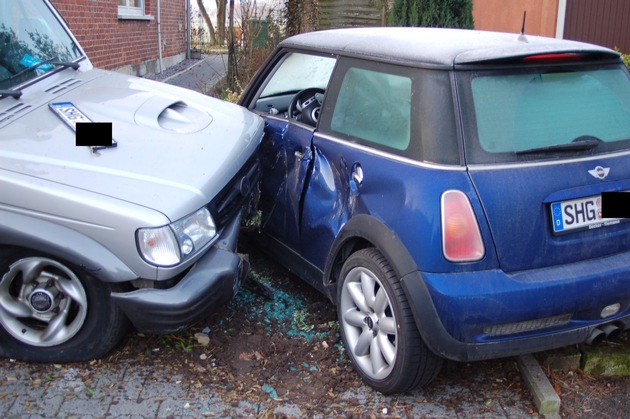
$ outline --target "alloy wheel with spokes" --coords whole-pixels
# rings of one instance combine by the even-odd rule
[[[87,314],[87,296],[80,280],[70,269],[56,261],[42,257],[28,257],[14,262],[0,282],[0,322],[11,335],[21,342],[35,346],[54,346],[65,342],[74,337],[83,325]]]
[[[356,267],[351,270],[345,278],[339,308],[343,326],[349,349],[353,353],[355,361],[366,375],[374,379],[383,379],[388,375],[395,364],[397,355],[397,340],[396,320],[389,298],[381,282],[374,273],[363,267]]]
[[[358,372],[368,384],[378,391],[388,394],[408,391],[427,384],[437,376],[443,362],[441,358],[430,351],[423,341],[418,331],[408,302],[398,277],[386,258],[375,248],[366,248],[353,253],[345,262],[341,270],[338,286],[338,314],[341,334],[350,358]]]
[[[88,275],[80,267],[55,258],[25,249],[0,247],[0,343],[0,355],[24,361],[47,362],[65,362],[84,361],[102,356],[114,347],[124,335],[128,322],[122,310],[110,302],[111,286]]]

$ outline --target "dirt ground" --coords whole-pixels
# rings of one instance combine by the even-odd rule
[[[609,418],[630,418],[630,376],[609,376],[589,375],[579,370],[575,371],[545,371],[561,401],[561,416],[568,418],[586,417]],[[603,342],[601,346],[623,346],[630,352],[630,331],[625,331],[617,340],[609,342]]]

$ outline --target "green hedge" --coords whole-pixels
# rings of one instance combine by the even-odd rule
[[[615,50],[621,54],[623,60],[628,68],[630,68],[630,54],[625,54],[620,51],[619,48],[615,47]]]

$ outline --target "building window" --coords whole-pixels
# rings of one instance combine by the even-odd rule
[[[145,0],[118,0],[118,11],[119,19],[145,19],[150,17],[145,14]]]

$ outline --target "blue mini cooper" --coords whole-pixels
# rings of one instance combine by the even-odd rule
[[[265,248],[281,263],[330,298],[337,308],[342,338],[357,372],[374,388],[384,393],[404,392],[429,383],[438,374],[443,360],[470,361],[510,356],[603,339],[630,327],[630,225],[625,218],[603,218],[602,194],[630,191],[630,76],[618,53],[598,46],[562,40],[466,30],[415,28],[363,28],[322,31],[295,36],[282,42],[245,91],[240,104],[264,116],[267,129],[261,146],[263,173],[260,207]]]

